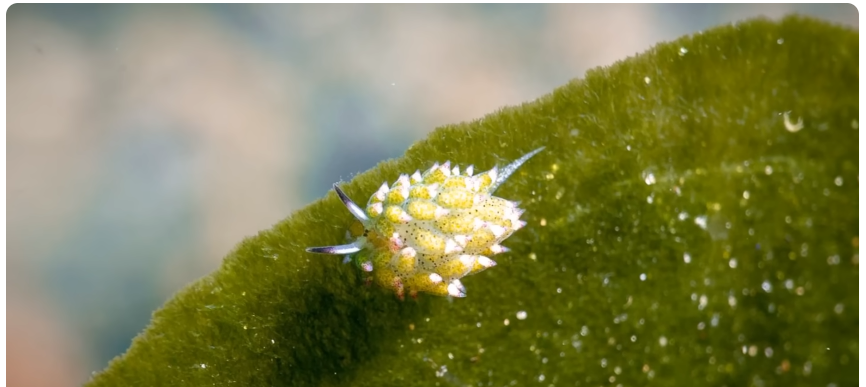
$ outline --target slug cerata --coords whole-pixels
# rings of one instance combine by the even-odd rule
[[[365,208],[358,206],[335,184],[334,189],[351,214],[358,220],[349,230],[350,237],[355,238],[351,244],[307,248],[307,252],[346,255],[346,261],[354,260],[364,272],[371,272],[373,281],[381,285],[393,289],[401,300],[407,291],[413,298],[420,292],[444,296],[466,297],[466,289],[459,279],[497,265],[489,256],[509,251],[499,243],[527,224],[519,218],[524,212],[518,204],[492,195],[498,187],[524,163],[543,149],[542,147],[526,154],[501,169],[495,167],[483,173],[474,174],[472,165],[462,171],[458,166],[451,167],[449,162],[442,164],[437,163],[423,173],[417,171],[411,175],[402,175],[389,187],[386,181],[370,198]]]

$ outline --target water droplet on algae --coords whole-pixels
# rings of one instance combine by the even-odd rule
[[[684,56],[687,52],[688,54],[688,49],[684,47],[680,47],[679,51],[679,55],[682,56]]]
[[[840,186],[844,185],[843,184],[843,178],[841,176],[837,176],[834,180],[835,185]]]
[[[699,216],[695,217],[694,222],[697,225],[701,228],[705,230],[706,230],[707,226],[707,217],[704,215]]]
[[[644,175],[644,180],[647,185],[652,185],[656,183],[656,180],[653,173],[649,172],[645,172]]]
[[[687,264],[691,262],[691,257],[689,253],[684,253],[683,258],[684,262]]]
[[[799,131],[804,128],[803,120],[802,117],[798,117],[797,122],[793,123],[790,118],[790,112],[783,112],[783,122],[786,130],[792,133],[795,133]]]
[[[644,77],[644,81],[646,84],[650,84],[651,82],[651,81],[650,77],[646,76],[648,77]]]
[[[766,280],[762,283],[761,287],[764,291],[768,293],[772,291],[772,284],[767,280]]]
[[[527,312],[525,311],[519,311],[515,314],[519,321],[520,320],[525,320],[527,317]]]
[[[780,38],[775,42],[780,45],[784,43],[784,38]]]

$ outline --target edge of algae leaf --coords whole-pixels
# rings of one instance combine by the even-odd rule
[[[333,192],[241,243],[227,256],[219,270],[187,286],[153,314],[152,323],[134,340],[129,350],[92,378],[88,385],[429,385],[536,383],[546,380],[556,385],[659,382],[687,384],[699,377],[716,384],[742,385],[769,379],[850,382],[856,379],[857,351],[846,351],[845,334],[857,339],[856,317],[828,315],[838,336],[764,314],[768,305],[788,305],[767,299],[782,292],[742,296],[736,308],[726,306],[729,298],[695,298],[694,284],[731,265],[730,258],[704,263],[703,256],[740,254],[732,240],[743,224],[761,221],[722,214],[742,201],[742,191],[725,197],[724,188],[749,184],[755,202],[766,188],[787,187],[781,180],[762,180],[769,165],[778,177],[807,170],[848,177],[858,168],[838,160],[856,153],[856,133],[822,129],[817,122],[830,115],[857,117],[857,87],[842,83],[857,79],[857,32],[806,18],[788,17],[781,21],[752,20],[663,43],[638,56],[595,70],[533,102],[504,109],[473,122],[439,128],[399,158],[385,161],[341,186],[352,199],[364,203],[382,182],[444,160],[482,170],[504,164],[542,145],[548,148],[520,168],[496,194],[504,198],[523,201],[529,225],[505,242],[514,251],[497,257],[499,266],[466,279],[468,299],[454,300],[421,294],[417,301],[399,302],[390,290],[364,284],[361,271],[335,257],[306,254],[304,247],[341,243],[352,218]],[[830,212],[836,223],[813,221],[844,239],[856,232],[857,215],[841,210],[856,204],[856,182],[830,203],[814,199],[811,207]],[[809,305],[788,308],[809,314],[831,295],[856,311],[857,295],[812,284],[806,296],[816,294]],[[717,281],[764,280],[767,268],[739,255],[741,273]],[[777,201],[804,211],[803,201],[778,188],[778,197],[766,202],[764,213],[778,215]],[[789,279],[812,278],[800,266],[775,266],[782,290]],[[846,287],[857,270],[840,273],[822,266],[808,267]],[[779,231],[767,225],[767,235],[830,242],[805,231]],[[809,353],[829,342],[841,348],[848,362]],[[795,139],[783,129],[789,118],[787,112],[806,119],[806,126]],[[745,167],[752,181],[731,178],[742,170],[740,148],[762,163]],[[710,336],[693,328],[719,320],[729,334]],[[689,213],[695,224],[682,226],[666,214],[676,209]],[[693,203],[677,207],[675,192],[691,188]],[[681,244],[690,243],[694,264],[683,268]],[[787,336],[805,334],[812,340],[787,349]],[[775,347],[777,356],[752,357],[753,346],[762,354]],[[850,257],[852,248],[840,245],[837,257]],[[775,155],[794,149],[797,157],[780,158]],[[529,310],[529,318],[514,316],[515,309]],[[672,232],[675,224],[680,235],[658,234],[659,228]],[[608,281],[632,277],[617,287]],[[646,335],[656,344],[641,346]],[[839,155],[826,153],[832,143]],[[641,283],[658,285],[640,290]],[[781,258],[766,265],[783,265]]]

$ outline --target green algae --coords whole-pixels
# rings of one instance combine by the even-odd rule
[[[446,159],[483,170],[511,160],[541,145],[548,148],[524,166],[497,192],[501,197],[522,201],[528,225],[506,241],[512,252],[496,256],[499,266],[465,279],[468,298],[450,299],[424,295],[400,303],[389,290],[365,285],[361,271],[334,258],[304,253],[307,246],[341,243],[352,218],[333,193],[241,243],[214,273],[190,285],[154,313],[152,324],[89,385],[398,385],[402,386],[619,385],[856,385],[858,374],[858,32],[806,18],[790,17],[778,22],[757,20],[721,27],[660,45],[640,55],[593,71],[536,101],[500,111],[474,122],[440,128],[397,159],[386,161],[342,186],[351,197],[364,200],[384,181]]]

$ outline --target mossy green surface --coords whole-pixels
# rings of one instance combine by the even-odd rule
[[[389,290],[365,285],[361,271],[337,257],[304,253],[304,247],[342,243],[352,217],[332,193],[269,229],[243,241],[215,273],[187,287],[154,314],[152,324],[135,339],[130,349],[90,382],[91,386],[222,385],[496,386],[701,385],[856,385],[858,374],[858,32],[806,18],[790,17],[778,22],[759,20],[721,27],[660,45],[636,57],[593,71],[534,102],[499,111],[478,121],[438,129],[399,158],[385,162],[342,185],[350,196],[363,204],[382,182],[446,159],[481,170],[508,162],[541,145],[548,148],[523,166],[496,194],[522,203],[528,225],[505,242],[514,251],[496,256],[499,266],[465,279],[467,299],[449,299],[426,295],[400,302]]]

